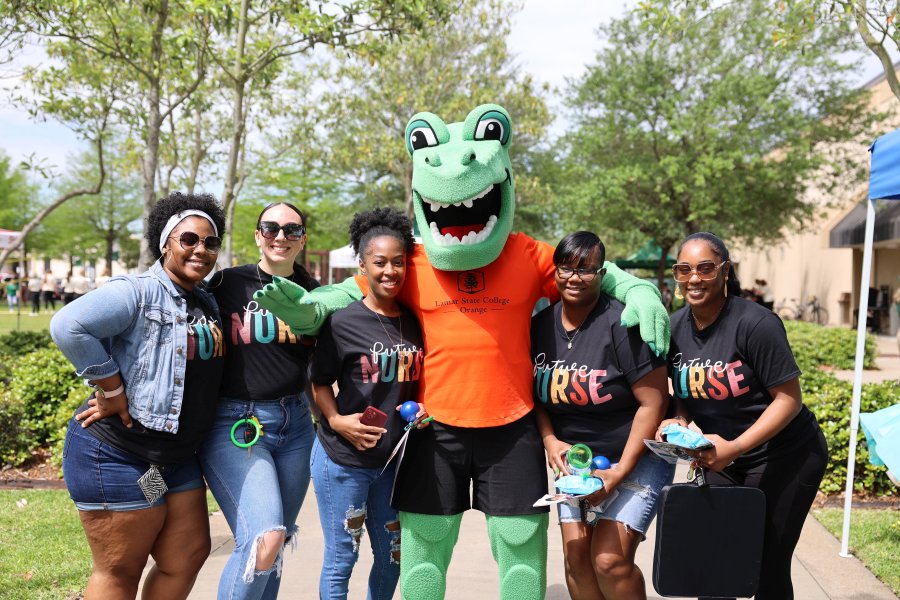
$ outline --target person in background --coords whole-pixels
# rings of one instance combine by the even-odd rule
[[[72,273],[70,270],[62,282],[62,300],[64,305],[67,305],[75,299],[74,289],[72,285]]]
[[[220,577],[218,599],[274,599],[278,596],[284,543],[296,534],[296,520],[309,486],[309,460],[315,434],[309,408],[307,370],[313,340],[303,340],[271,313],[257,306],[251,295],[278,276],[292,280],[308,291],[320,285],[296,260],[306,242],[306,220],[301,210],[288,203],[281,202],[267,205],[258,217],[254,238],[261,254],[259,262],[222,270],[212,277],[207,288],[215,295],[225,323],[226,366],[216,410],[215,426],[200,452],[202,468],[208,484],[226,518],[235,539],[235,547]],[[232,427],[241,419],[256,419],[262,430],[258,441],[248,449],[239,447],[232,441]],[[244,444],[243,432],[252,425],[244,423],[235,439]]]
[[[28,280],[27,285],[29,296],[31,303],[31,316],[37,316],[40,312],[41,293],[42,285],[42,280],[36,273],[32,272]]]
[[[390,506],[396,461],[385,467],[390,452],[402,436],[405,424],[395,408],[416,395],[424,358],[422,334],[415,315],[395,300],[405,282],[408,256],[414,251],[412,224],[407,217],[395,209],[381,208],[355,215],[350,226],[351,247],[358,256],[361,270],[368,280],[369,292],[364,298],[331,315],[321,329],[310,371],[316,401],[322,414],[310,464],[325,544],[325,551],[318,595],[323,600],[345,600],[352,569],[358,558],[363,531],[368,531],[375,560],[368,578],[368,600],[387,600],[393,597],[400,573],[400,524],[397,512]],[[335,397],[332,385],[337,382],[339,391]],[[368,420],[370,414],[379,415],[375,421]]]
[[[9,311],[11,313],[15,312],[18,305],[19,282],[11,277],[5,280],[5,288]]]
[[[558,508],[568,591],[574,600],[646,598],[646,585],[640,568],[634,563],[635,553],[655,514],[657,499],[662,487],[672,482],[675,467],[647,450],[643,440],[652,437],[668,406],[668,388],[664,358],[656,356],[641,339],[636,328],[627,329],[620,324],[623,305],[600,291],[606,251],[601,240],[592,232],[578,231],[562,239],[554,251],[555,279],[561,300],[532,318],[531,345],[534,379],[535,414],[549,464],[556,474],[570,474],[565,457],[572,444],[583,443],[590,447],[594,456],[603,455],[615,464],[593,473],[603,481],[603,488],[579,500],[559,503]]]
[[[670,423],[685,425],[692,421],[715,446],[696,454],[700,466],[709,470],[707,480],[709,484],[753,486],[762,490],[767,496],[763,551],[757,600],[790,600],[793,596],[790,561],[808,512],[818,490],[828,458],[825,439],[813,413],[803,404],[797,367],[781,319],[772,312],[740,296],[740,287],[727,247],[715,234],[703,232],[689,235],[680,246],[672,273],[688,306],[672,315],[672,334],[668,362],[675,403],[674,418],[662,421],[655,438],[662,440],[661,430]]]
[[[757,298],[757,302],[771,311],[774,306],[774,296],[766,280],[764,279],[755,279],[755,285],[753,292]]]
[[[57,282],[51,271],[46,271],[43,276],[40,289],[42,299],[45,310],[46,310],[52,314],[55,313],[55,299],[57,291]]]
[[[224,362],[223,332],[215,300],[199,285],[212,270],[222,241],[218,234],[225,226],[224,213],[214,196],[173,193],[157,202],[149,215],[144,232],[156,261],[143,274],[114,277],[104,287],[65,306],[51,321],[51,336],[76,369],[76,374],[92,382],[95,392],[76,412],[66,431],[63,470],[68,491],[77,508],[91,550],[93,569],[85,591],[85,600],[119,600],[134,598],[149,556],[155,561],[143,584],[143,598],[186,599],[210,550],[209,524],[205,489],[196,452],[211,429]]]
[[[671,313],[672,311],[673,294],[667,282],[663,281],[660,287],[661,300],[667,311]]]
[[[84,275],[84,271],[83,267],[75,267],[70,279],[73,295],[73,299],[77,299],[86,294],[90,289],[90,282]]]

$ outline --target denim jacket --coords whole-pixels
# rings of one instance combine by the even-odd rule
[[[158,261],[143,274],[112,277],[106,284],[67,305],[53,317],[50,326],[52,338],[75,367],[77,375],[93,381],[120,373],[125,387],[131,416],[147,428],[172,433],[177,433],[182,406],[186,365],[188,322],[185,301]],[[220,321],[218,309],[213,296],[198,286],[193,289],[199,302]]]

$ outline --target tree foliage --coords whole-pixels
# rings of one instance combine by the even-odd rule
[[[574,113],[575,129],[562,141],[560,153],[567,155],[567,165],[556,174],[556,187],[562,198],[558,219],[569,227],[591,225],[604,236],[615,237],[618,230],[636,230],[668,249],[690,232],[709,230],[732,242],[761,243],[778,239],[786,228],[802,229],[817,207],[803,195],[812,176],[821,188],[844,183],[856,175],[840,150],[840,142],[853,142],[870,123],[864,90],[850,89],[846,80],[849,68],[835,59],[849,42],[846,29],[824,26],[815,31],[815,42],[805,49],[776,49],[762,14],[767,10],[764,0],[729,4],[700,18],[692,6],[683,7],[685,28],[679,37],[641,28],[641,16],[634,13],[603,28],[607,43],[583,77],[570,88],[568,101]]]
[[[842,27],[854,30],[867,49],[878,58],[889,86],[894,96],[900,99],[900,84],[890,52],[900,50],[900,30],[897,22],[900,15],[900,3],[884,0],[766,0],[767,10],[757,15],[770,30],[772,45],[777,48],[806,50],[815,44],[817,29],[823,27]],[[653,0],[640,3],[639,9],[645,20],[645,26],[666,32],[677,37],[692,20],[719,10],[719,6],[711,0]],[[681,10],[690,5],[694,10],[689,12]]]
[[[346,228],[353,211],[376,206],[392,205],[405,208],[411,216],[410,187],[412,164],[402,140],[408,119],[421,110],[434,112],[449,122],[462,120],[469,111],[480,103],[494,102],[506,106],[513,118],[513,147],[510,152],[516,172],[516,188],[520,207],[533,205],[545,199],[547,191],[533,173],[533,152],[544,139],[545,129],[550,121],[542,90],[517,65],[505,43],[514,9],[504,2],[467,0],[445,21],[382,49],[379,53],[336,57],[322,65],[322,78],[336,82],[323,94],[316,111],[305,113],[295,121],[302,124],[307,143],[308,157],[299,161],[306,165],[314,164],[318,172],[327,175],[319,180],[332,179],[339,195],[328,199],[327,212],[340,220],[328,224],[342,233],[340,246],[347,243]],[[529,222],[527,209],[522,209],[517,226],[535,232],[544,222],[536,218]],[[310,207],[314,214],[326,207],[317,198]],[[341,204],[348,208],[343,211],[337,210]]]

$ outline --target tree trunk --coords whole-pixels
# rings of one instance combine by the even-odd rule
[[[226,217],[225,246],[223,259],[226,265],[231,266],[233,248],[232,241],[233,221],[235,194],[235,186],[237,182],[237,165],[241,147],[243,143],[246,117],[243,107],[243,101],[245,92],[246,78],[243,61],[248,24],[247,20],[249,8],[249,0],[242,0],[235,46],[236,50],[234,65],[234,71],[231,75],[233,100],[232,127],[229,154],[222,197],[222,202]]]
[[[148,117],[146,137],[147,142],[142,163],[143,187],[143,216],[146,221],[156,202],[156,189],[155,185],[159,158],[159,144],[162,121],[160,109],[160,67],[162,52],[162,36],[168,16],[168,0],[161,0],[159,6],[151,50],[153,70],[148,82]],[[140,245],[141,250],[137,270],[142,271],[147,269],[153,260],[146,237],[142,237]]]

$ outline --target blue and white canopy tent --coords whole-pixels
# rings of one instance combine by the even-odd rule
[[[879,138],[870,146],[871,158],[871,166],[869,184],[869,199],[867,203],[864,249],[860,285],[854,381],[852,394],[850,434],[842,536],[840,556],[849,557],[850,508],[852,504],[853,482],[856,458],[857,437],[860,419],[860,408],[863,362],[866,327],[866,317],[872,258],[875,222],[875,203],[880,200],[900,200],[900,128]],[[895,461],[900,463],[900,457],[883,451],[890,449],[884,446],[878,453],[872,443],[869,450],[876,453],[875,458],[884,462],[895,474],[900,472],[900,464],[891,464]]]

